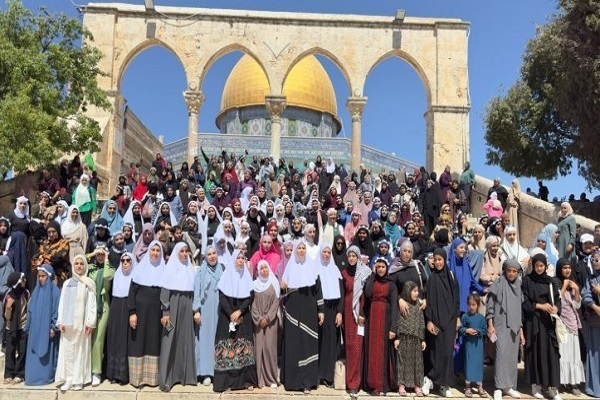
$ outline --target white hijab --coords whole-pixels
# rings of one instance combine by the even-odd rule
[[[274,273],[273,273],[266,260],[259,261],[257,266],[258,276],[254,281],[254,293],[261,293],[267,290],[272,285],[274,289],[278,299],[280,296],[280,285]],[[261,277],[260,270],[262,265],[267,265],[268,274],[269,274],[267,278]]]
[[[81,214],[79,213],[76,221],[73,221],[71,215],[73,209],[80,210],[76,205],[71,205],[68,209],[66,220],[62,223],[61,228],[61,232],[62,236],[72,234],[79,226],[83,224],[81,218]]]
[[[194,286],[195,271],[188,255],[183,263],[179,258],[179,253],[182,248],[187,247],[186,242],[180,242],[175,245],[170,257],[164,269],[161,287],[166,289],[184,292],[193,292]]]
[[[28,198],[24,196],[21,196],[17,198],[15,206],[14,213],[18,218],[25,219],[29,219],[29,202]],[[21,203],[25,203],[25,212],[23,213],[19,210],[18,205]]]
[[[228,263],[218,285],[218,289],[225,295],[233,298],[242,299],[250,297],[254,288],[254,284],[249,270],[244,263],[240,269],[237,268],[235,264],[238,256],[241,252],[239,249],[233,252],[233,262]]]
[[[340,281],[343,279],[338,267],[335,264],[332,253],[328,263],[324,262],[322,255],[323,249],[329,248],[332,252],[332,245],[329,243],[324,243],[320,245],[319,254],[320,259],[319,270],[319,274],[323,295],[323,299],[328,300],[341,299],[340,286]]]
[[[134,274],[132,280],[135,283],[142,286],[155,287],[162,287],[162,280],[164,276],[165,265],[164,260],[164,252],[161,243],[154,239],[148,246],[148,250],[144,255],[137,266]],[[150,256],[151,248],[155,246],[155,245],[160,247],[160,255],[157,264],[152,264]]]
[[[318,275],[318,269],[314,260],[311,260],[307,250],[307,252],[304,259],[298,259],[296,252],[299,245],[304,245],[308,249],[306,242],[302,239],[295,242],[293,252],[282,276],[281,280],[285,282],[289,288],[296,289],[313,286],[316,282]]]
[[[121,260],[123,257],[127,257],[131,258],[131,266],[128,272],[123,271],[122,266],[122,262],[120,262],[120,265],[116,271],[113,279],[112,296],[119,298],[126,298],[129,293],[130,284],[133,276],[133,272],[135,268],[136,263],[135,258],[132,253],[126,252],[121,255]]]
[[[80,183],[76,189],[75,204],[79,207],[91,201],[91,196],[89,192],[89,176],[86,174],[82,174],[80,177]],[[84,178],[87,179],[88,183],[87,185],[83,185],[82,182]]]

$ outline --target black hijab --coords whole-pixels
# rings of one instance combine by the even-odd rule
[[[334,242],[332,248],[332,254],[336,265],[339,269],[341,271],[347,268],[348,264],[348,260],[346,252],[346,244],[345,239],[343,235],[338,235],[334,237]],[[343,243],[341,250],[339,250],[336,244],[339,241]]]
[[[448,267],[446,261],[444,261],[444,267],[441,271],[433,268],[431,276],[426,282],[427,304],[425,311],[426,319],[431,322],[442,331],[446,329],[455,329],[456,325],[456,321],[459,311],[459,295],[458,284],[455,277]],[[442,257],[447,261],[447,256],[446,251],[442,248],[438,248],[434,250],[434,254]]]

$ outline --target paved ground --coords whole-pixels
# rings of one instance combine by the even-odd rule
[[[313,390],[309,396],[296,392],[286,392],[281,386],[276,389],[268,388],[230,392],[226,392],[221,394],[212,392],[212,388],[203,386],[175,386],[170,393],[166,394],[155,388],[146,388],[138,390],[129,385],[121,386],[104,382],[99,386],[94,388],[87,386],[81,391],[75,392],[71,391],[63,393],[54,385],[38,387],[27,387],[22,384],[12,385],[3,385],[0,379],[0,400],[74,400],[78,399],[95,400],[157,400],[167,398],[173,400],[205,399],[214,400],[240,400],[244,399],[257,400],[274,400],[308,397],[319,400],[349,400],[350,398],[345,391],[331,389],[321,386],[317,390]],[[490,367],[485,370],[486,389],[491,395],[493,392],[493,371]],[[454,398],[461,399],[465,398],[462,385],[453,388]],[[400,398],[397,393],[388,393],[387,397],[394,397],[400,400],[415,400],[420,398],[414,397],[409,393],[408,397]],[[524,385],[518,388],[523,394],[522,399],[531,399],[530,390]],[[563,399],[591,399],[585,395],[577,397],[564,392]],[[358,397],[366,398],[371,397],[367,393],[361,392]],[[429,397],[439,398],[438,391],[431,393]],[[4,371],[4,359],[0,359],[0,369]],[[522,365],[520,365],[519,381],[523,381],[522,376]]]

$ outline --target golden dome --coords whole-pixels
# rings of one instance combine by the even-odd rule
[[[286,97],[287,107],[291,106],[309,109],[330,114],[334,117],[339,127],[339,121],[337,117],[337,104],[334,89],[327,73],[315,56],[311,55],[300,60],[292,69],[284,82],[283,93]],[[238,62],[232,70],[225,84],[221,102],[221,110],[217,119],[227,111],[231,109],[265,104],[265,96],[271,93],[266,75],[256,60],[246,53]]]

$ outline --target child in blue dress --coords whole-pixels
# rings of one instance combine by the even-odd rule
[[[461,326],[458,333],[463,336],[463,344],[465,348],[465,396],[471,398],[473,395],[471,384],[476,383],[479,396],[486,399],[489,396],[482,386],[484,363],[484,345],[483,340],[487,329],[485,317],[478,312],[481,301],[478,294],[473,293],[467,297],[468,311],[461,316]]]

